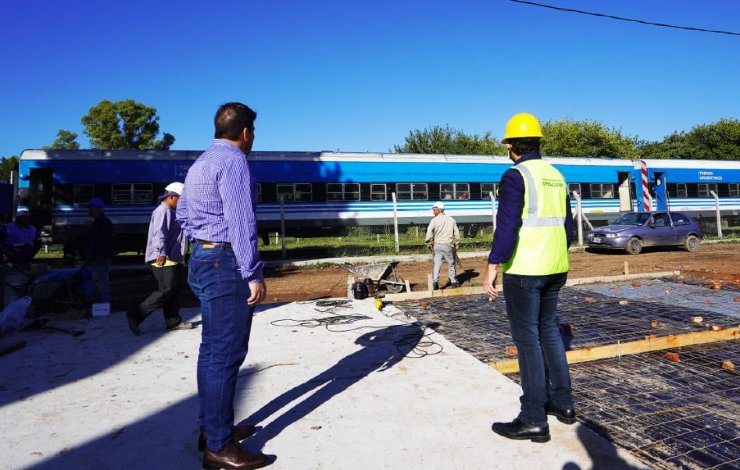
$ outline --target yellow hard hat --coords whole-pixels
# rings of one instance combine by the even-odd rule
[[[529,137],[543,137],[542,131],[540,123],[536,117],[527,113],[520,113],[513,116],[507,123],[504,137],[501,142],[505,144],[510,139]]]

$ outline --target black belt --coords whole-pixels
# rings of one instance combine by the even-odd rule
[[[231,245],[232,246],[230,242],[215,242],[197,239],[196,242],[199,243],[202,247],[207,248],[222,247],[227,248],[231,248]]]

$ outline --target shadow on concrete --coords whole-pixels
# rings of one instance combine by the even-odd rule
[[[133,355],[168,334],[200,334],[200,322],[192,319],[200,314],[197,309],[181,310],[182,321],[193,321],[198,327],[195,331],[165,332],[165,324],[161,310],[156,311],[141,325],[142,335],[137,337],[132,335],[124,313],[117,312],[104,317],[73,321],[53,321],[54,325],[84,331],[80,336],[74,336],[47,328],[17,332],[12,335],[12,341],[26,341],[26,347],[13,353],[0,357],[0,368],[4,375],[0,388],[0,408],[7,405],[94,375],[127,360]],[[259,306],[255,314],[260,314],[279,305],[267,304]]]
[[[628,463],[618,455],[617,448],[609,438],[608,433],[604,436],[605,431],[601,430],[598,434],[580,422],[576,430],[578,438],[584,448],[588,453],[592,463],[591,468],[605,470],[630,470],[647,469],[647,466],[641,467],[637,467]],[[563,470],[581,470],[582,467],[573,462],[568,462],[563,466]]]
[[[88,468],[107,469],[176,469],[201,468],[201,455],[197,449],[198,428],[197,421],[199,406],[197,392],[187,398],[163,409],[138,421],[118,426],[115,430],[78,446],[64,449],[53,456],[32,466],[33,469],[47,470]],[[235,403],[245,398],[239,396],[254,377],[256,371],[252,368],[243,368],[244,377],[240,378]],[[156,401],[156,394],[151,398]]]
[[[364,346],[360,350],[343,358],[333,366],[302,384],[285,392],[248,417],[244,422],[259,424],[287,405],[295,400],[303,399],[268,424],[258,429],[256,434],[245,442],[250,451],[261,450],[266,443],[278,435],[289,426],[306,416],[373,372],[381,372],[392,368],[417,346],[424,333],[424,327],[417,323],[385,327],[365,334],[356,339],[355,343]]]

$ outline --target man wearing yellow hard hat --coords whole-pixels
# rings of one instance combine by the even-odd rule
[[[499,187],[497,221],[483,287],[492,300],[498,296],[495,286],[499,268],[503,273],[503,289],[512,336],[517,349],[522,389],[521,406],[518,416],[512,422],[496,422],[491,426],[494,432],[507,438],[546,442],[550,440],[547,415],[555,416],[561,422],[572,425],[576,420],[571,391],[571,382],[563,343],[558,327],[556,310],[559,292],[566,281],[568,269],[568,248],[572,240],[573,222],[566,182],[560,172],[540,156],[540,144],[543,136],[541,126],[535,115],[520,113],[512,117],[507,123],[502,143],[506,145],[514,166],[504,173]]]

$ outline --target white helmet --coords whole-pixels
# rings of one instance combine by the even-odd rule
[[[445,208],[444,202],[438,201],[437,202],[436,201],[432,207],[432,208],[436,208],[440,210],[444,210]]]
[[[180,194],[181,196],[184,189],[184,184],[180,182],[174,182],[172,183],[171,183],[165,187],[165,192],[168,193],[174,193],[179,196]]]

